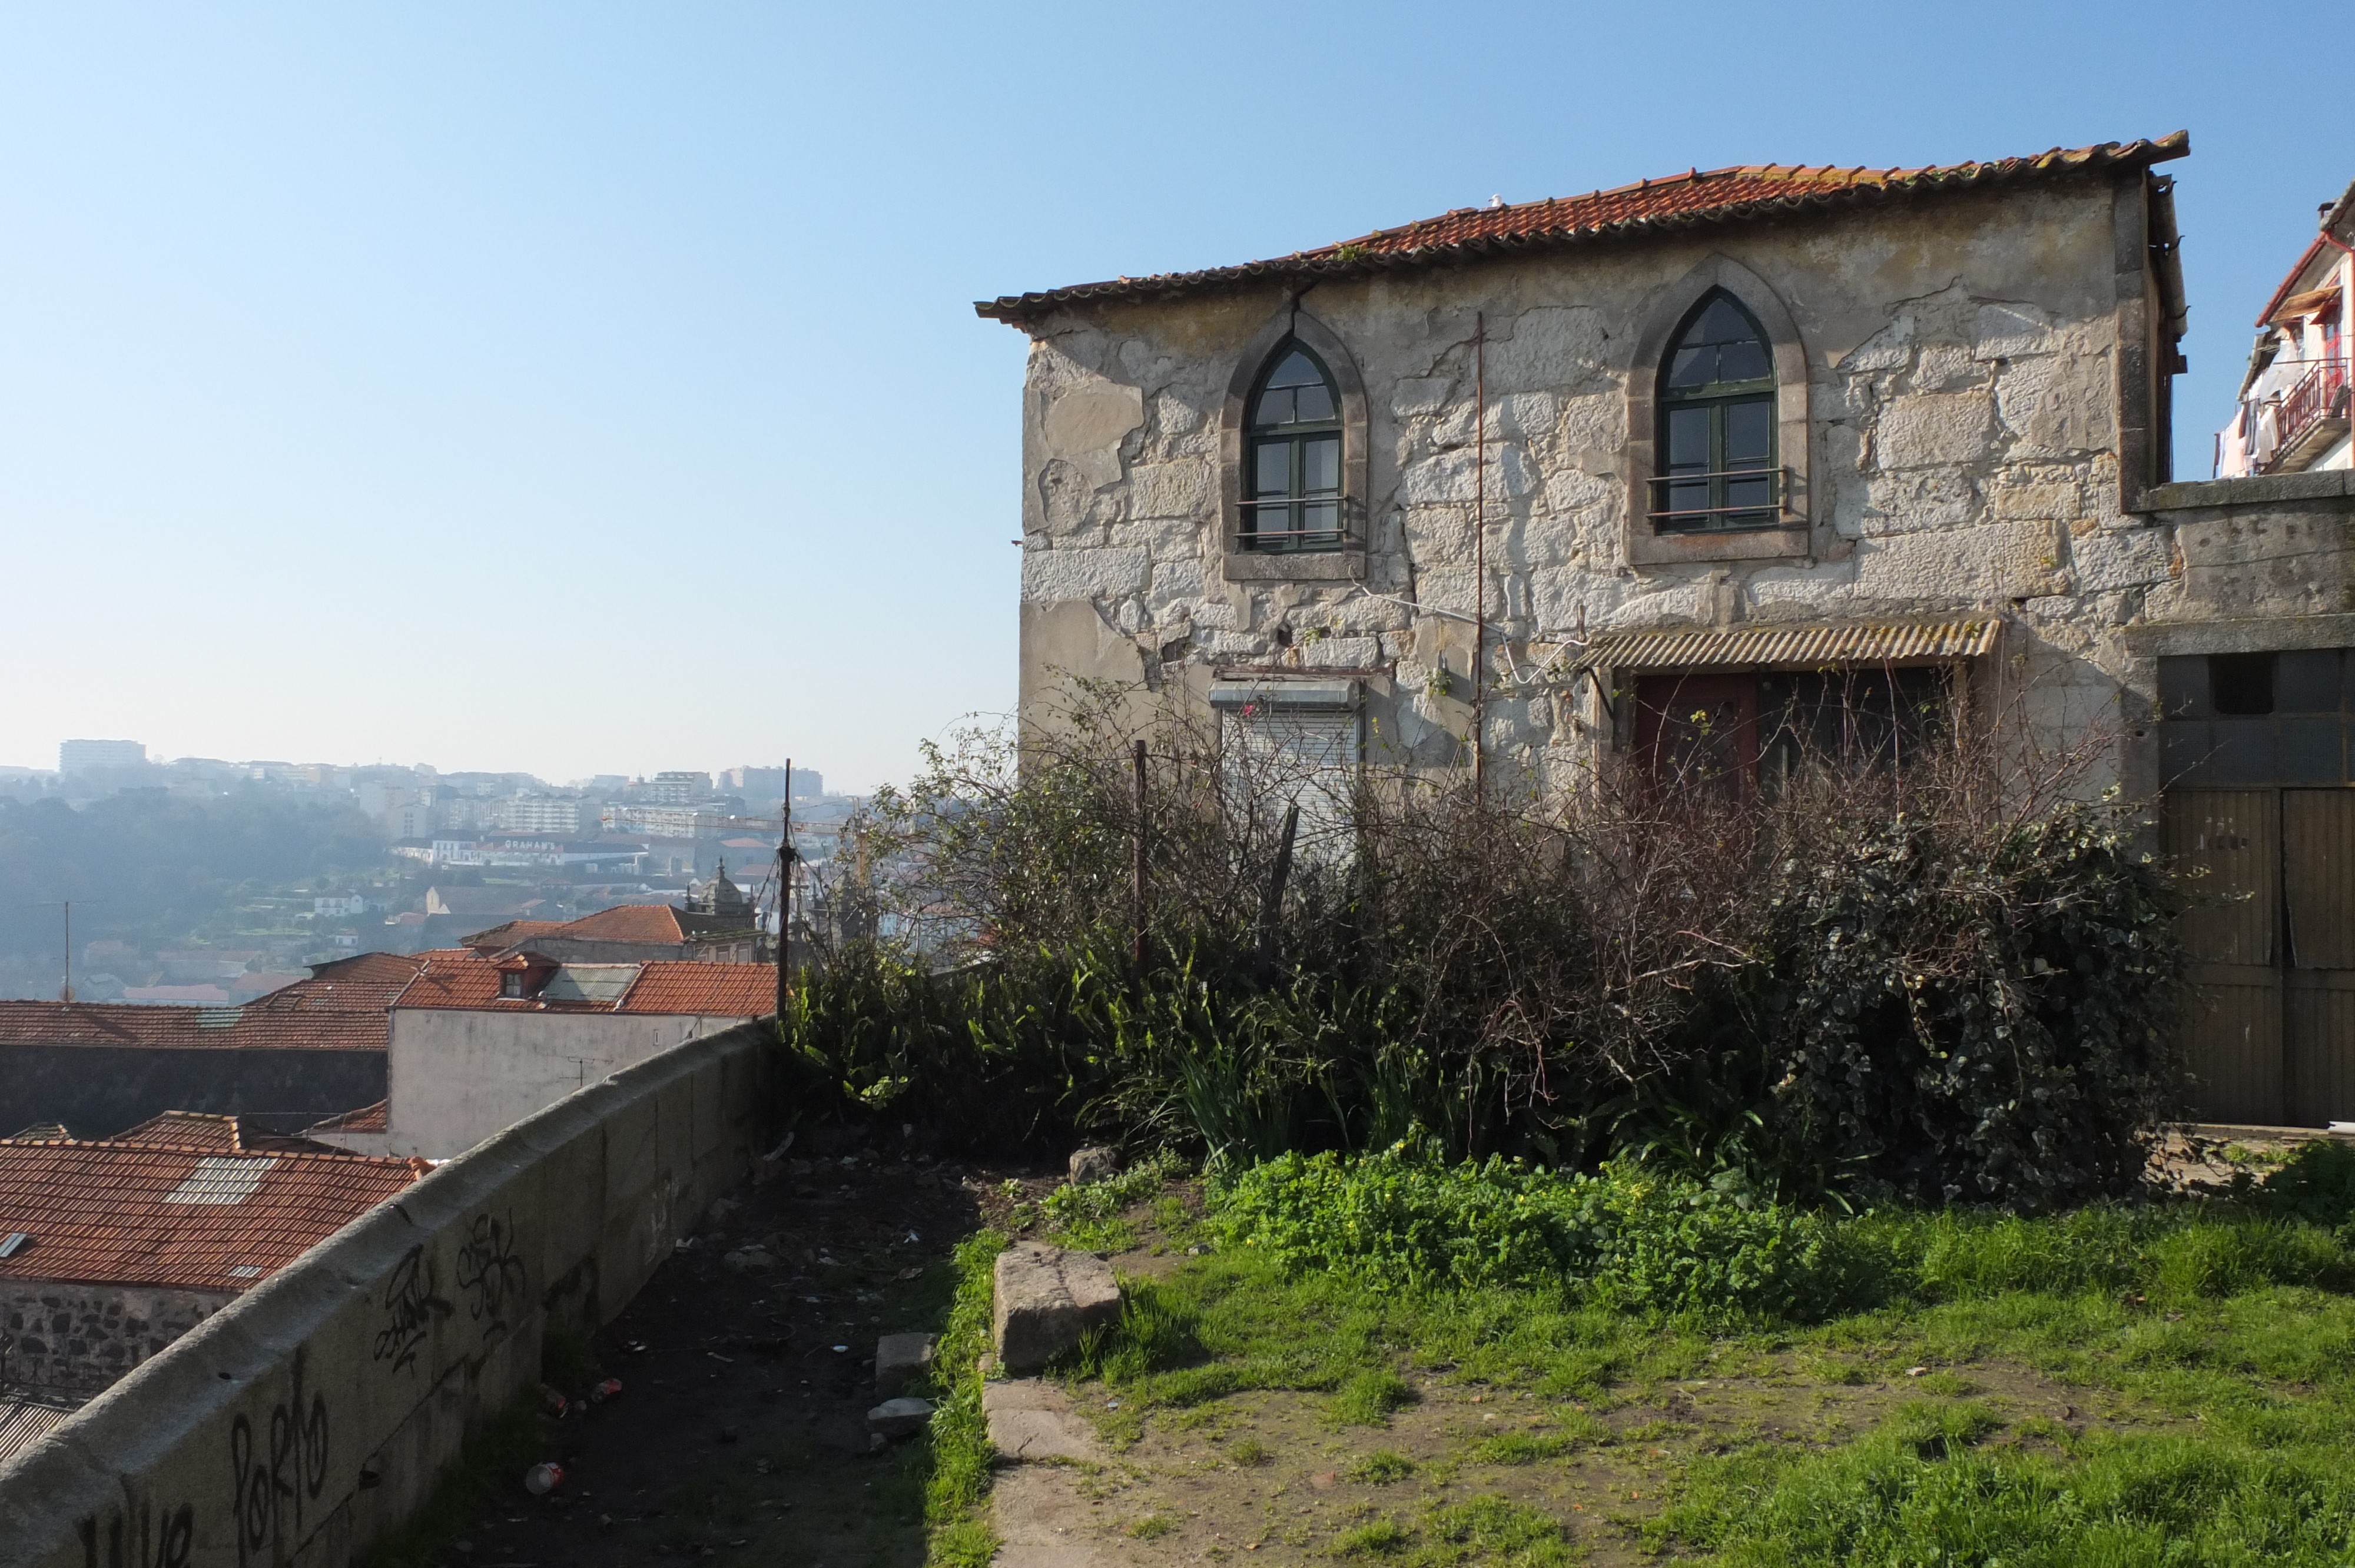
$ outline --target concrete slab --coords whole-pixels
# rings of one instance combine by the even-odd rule
[[[1098,1462],[1105,1457],[1092,1427],[1078,1414],[1062,1391],[1038,1379],[986,1383],[983,1403],[989,1439],[1003,1459],[1018,1463],[1054,1458]]]

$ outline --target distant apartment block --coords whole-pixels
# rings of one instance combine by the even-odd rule
[[[788,768],[744,766],[725,770],[719,776],[721,787],[751,801],[788,799]],[[797,800],[816,799],[824,794],[823,776],[815,769],[795,767],[790,770],[790,799]]]
[[[492,826],[502,832],[559,834],[570,837],[582,832],[585,817],[592,822],[594,808],[578,800],[549,797],[520,796],[497,803]]]
[[[147,759],[144,743],[129,740],[87,739],[68,739],[59,745],[59,772],[69,775],[98,771],[144,767]]]

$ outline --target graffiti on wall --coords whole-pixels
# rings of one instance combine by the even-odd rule
[[[293,1356],[288,1397],[270,1408],[259,1434],[249,1415],[240,1413],[231,1427],[232,1507],[240,1564],[260,1557],[276,1558],[275,1547],[299,1545],[304,1538],[306,1510],[319,1499],[326,1481],[330,1418],[324,1393],[305,1390],[306,1351],[298,1350]]]
[[[412,1368],[436,1321],[451,1317],[455,1308],[438,1293],[438,1270],[421,1245],[411,1248],[389,1275],[382,1298],[383,1325],[373,1340],[372,1360],[390,1362],[395,1372]]]
[[[511,1303],[520,1298],[527,1286],[527,1268],[516,1245],[516,1230],[511,1212],[501,1217],[485,1213],[475,1217],[459,1255],[455,1278],[458,1287],[466,1296],[470,1319],[482,1323],[485,1341],[504,1336],[509,1326],[508,1310]]]
[[[78,1522],[84,1568],[186,1568],[190,1561],[194,1530],[193,1506],[184,1503],[174,1509],[159,1512],[142,1503],[134,1518],[111,1509],[104,1517],[88,1516]]]

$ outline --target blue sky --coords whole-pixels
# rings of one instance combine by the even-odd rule
[[[2259,305],[2355,170],[2342,82],[2355,9],[2308,7],[2292,37],[2233,5],[2019,5],[832,6],[725,4],[43,5],[0,3],[0,763],[50,767],[64,736],[132,736],[165,754],[525,768],[552,777],[798,759],[854,788],[906,774],[919,740],[1013,698],[1020,334],[971,315],[972,300],[1028,288],[1264,257],[1487,200],[1572,194],[1689,167],[1768,161],[1881,164],[1964,161],[2190,129],[2194,155],[2176,164],[2192,316],[2178,471],[2203,477]]]

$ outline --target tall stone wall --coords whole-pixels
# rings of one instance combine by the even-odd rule
[[[62,1393],[85,1394],[99,1393],[175,1341],[236,1298],[230,1293],[54,1282],[13,1280],[0,1298],[0,1325],[13,1341],[0,1368],[0,1383],[16,1383]]]
[[[2138,184],[2093,181],[1960,196],[1659,238],[1318,282],[1298,303],[1349,351],[1363,378],[1368,426],[1363,581],[1255,579],[1227,558],[1220,519],[1220,424],[1241,358],[1292,297],[1275,287],[1071,309],[1034,322],[1025,408],[1024,701],[1032,714],[1060,672],[1205,690],[1212,668],[1276,664],[1367,670],[1375,752],[1422,766],[1460,758],[1475,607],[1487,606],[1493,671],[1509,689],[1487,704],[1488,747],[1541,768],[1579,759],[1606,733],[1596,695],[1548,662],[1582,636],[1606,630],[2000,610],[2012,624],[2004,652],[2052,703],[2114,717],[2131,709],[2130,661],[2118,637],[2177,572],[2167,533],[2121,503],[2143,481],[2120,472],[2122,387],[2140,361],[2144,302]],[[1711,269],[1730,267],[1762,284],[1794,323],[1805,356],[1804,450],[1785,449],[1806,510],[1805,552],[1762,559],[1631,560],[1636,496],[1629,421],[1659,366],[1636,346]],[[1473,516],[1485,470],[1487,581],[1476,583]],[[1486,447],[1476,438],[1485,378]]]
[[[543,1333],[552,1324],[595,1325],[615,1315],[668,1253],[690,1219],[745,1174],[765,1128],[770,1030],[751,1025],[685,1044],[574,1094],[446,1165],[358,1220],[151,1359],[0,1471],[0,1568],[248,1568],[259,1563],[335,1565],[414,1511],[472,1421],[501,1409],[538,1380]]]

